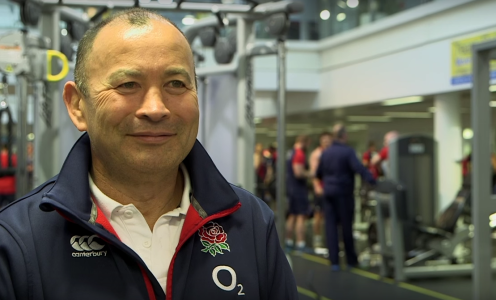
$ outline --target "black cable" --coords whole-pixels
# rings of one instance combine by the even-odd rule
[[[180,8],[181,4],[185,1],[183,0],[178,0],[177,3],[177,8]]]
[[[220,12],[216,12],[218,13],[215,13],[216,18],[217,17],[219,25],[219,27],[224,27],[225,25],[223,21],[223,19]]]
[[[134,7],[139,8],[140,7],[139,0],[135,0],[134,3]]]

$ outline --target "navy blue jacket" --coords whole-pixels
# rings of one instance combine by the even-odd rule
[[[48,181],[27,195],[0,211],[0,299],[5,300],[35,300],[100,299],[166,299],[165,294],[158,282],[138,255],[118,239],[110,223],[91,199],[88,180],[88,172],[91,161],[89,136],[85,134],[77,142],[68,156],[59,175]],[[191,178],[193,193],[190,206],[182,229],[179,243],[169,269],[167,287],[167,299],[240,299],[240,294],[245,299],[298,299],[295,281],[287,260],[279,244],[272,211],[260,200],[251,194],[226,182],[198,141],[184,161]],[[207,243],[200,235],[200,229],[212,221],[222,227],[227,236],[224,245]],[[208,251],[203,251],[207,246],[214,246]]]
[[[353,193],[355,186],[355,175],[356,173],[360,174],[363,179],[372,184],[375,184],[375,180],[369,170],[366,169],[358,159],[354,150],[349,146],[339,142],[334,141],[332,145],[323,151],[316,174],[316,177],[322,180],[324,185],[324,196],[349,195]]]

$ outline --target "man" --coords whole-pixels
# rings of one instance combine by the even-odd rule
[[[378,173],[377,168],[376,166],[372,164],[372,158],[377,155],[375,143],[374,141],[369,141],[367,151],[365,151],[362,157],[362,164],[370,171],[374,178],[375,179],[379,178],[378,177]]]
[[[359,161],[354,150],[350,147],[346,145],[347,137],[346,128],[341,124],[336,124],[333,129],[334,140],[332,146],[326,149],[322,154],[318,168],[317,167],[316,177],[323,181],[325,201],[324,202],[324,208],[326,224],[326,235],[329,251],[332,270],[336,271],[340,270],[339,257],[338,224],[341,225],[343,241],[345,248],[347,263],[349,267],[353,267],[358,264],[356,252],[354,248],[353,233],[352,229],[354,212],[355,201],[354,197],[355,177],[356,173],[360,174],[365,180],[371,184],[375,184],[375,181],[370,173]]]
[[[80,42],[75,69],[75,82],[66,83],[63,97],[71,119],[78,129],[86,132],[73,147],[58,175],[0,212],[0,299],[166,299],[201,299],[207,295],[212,299],[232,299],[241,295],[251,299],[298,299],[292,271],[278,242],[272,213],[264,203],[245,191],[227,183],[197,140],[199,116],[192,51],[185,37],[171,22],[157,14],[134,8],[113,16],[88,31]]]
[[[314,205],[313,228],[313,248],[323,247],[322,231],[323,215],[323,198],[324,200],[322,183],[318,178],[313,178],[312,180],[314,192]],[[315,174],[319,163],[322,152],[330,146],[332,142],[332,134],[329,132],[322,132],[319,138],[319,146],[311,152],[309,163],[310,161],[310,169],[312,174]]]
[[[385,134],[383,143],[383,147],[379,153],[380,154],[376,155],[372,158],[371,165],[374,166],[380,170],[381,175],[387,177],[388,175],[389,168],[388,164],[389,148],[391,142],[399,136],[397,135],[399,135],[397,131],[390,131]]]
[[[255,177],[256,178],[255,183],[255,195],[261,199],[266,203],[265,195],[266,191],[264,182],[267,171],[267,166],[266,161],[263,154],[264,150],[262,142],[255,145],[255,150],[253,158],[254,163]]]
[[[297,137],[293,148],[290,152],[287,162],[287,176],[286,181],[287,195],[289,203],[288,212],[288,216],[286,222],[286,246],[287,250],[291,250],[294,246],[293,235],[296,234],[296,250],[302,251],[306,251],[305,232],[305,221],[309,212],[309,205],[307,185],[307,179],[311,177],[311,173],[307,169],[307,164],[305,151],[309,143],[308,136],[302,135]]]

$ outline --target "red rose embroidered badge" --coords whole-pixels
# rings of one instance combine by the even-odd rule
[[[201,239],[201,243],[205,248],[200,250],[205,253],[209,253],[214,257],[218,254],[225,254],[221,251],[225,250],[230,251],[230,246],[226,243],[227,235],[224,231],[223,227],[218,224],[214,222],[209,222],[199,229],[198,233]]]

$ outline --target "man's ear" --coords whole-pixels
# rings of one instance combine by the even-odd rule
[[[72,121],[76,127],[79,131],[87,131],[87,122],[84,109],[85,104],[83,98],[76,85],[74,81],[69,81],[64,85],[63,96],[64,101],[69,115]]]

